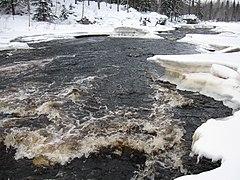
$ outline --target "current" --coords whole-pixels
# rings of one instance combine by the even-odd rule
[[[174,85],[161,81],[160,77],[166,72],[159,66],[146,60],[147,58],[157,54],[184,54],[197,53],[195,46],[178,42],[172,39],[151,39],[108,37],[88,37],[79,39],[57,40],[48,42],[28,44],[33,48],[26,50],[0,51],[0,177],[7,179],[152,179],[169,180],[185,174],[198,173],[218,167],[220,162],[213,163],[209,160],[203,159],[197,164],[196,157],[191,157],[191,138],[196,128],[208,119],[232,115],[232,110],[226,107],[220,102],[199,94],[186,91],[178,91]]]

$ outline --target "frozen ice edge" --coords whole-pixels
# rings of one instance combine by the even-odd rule
[[[84,37],[106,36],[110,36],[110,32],[101,32],[91,33],[81,32],[77,32],[75,33],[57,34],[40,34],[36,35],[20,36],[13,39],[6,43],[0,43],[0,51],[4,50],[19,49],[30,49],[28,43],[35,43],[46,42],[54,40],[69,39]]]
[[[136,33],[132,33],[126,34],[128,33],[124,32],[118,34],[113,30],[114,31],[105,32],[79,32],[69,33],[57,34],[59,33],[53,34],[38,34],[34,35],[18,36],[12,39],[10,39],[6,42],[0,43],[0,51],[7,50],[16,49],[14,50],[21,49],[31,49],[31,47],[29,47],[28,43],[35,43],[46,42],[54,40],[69,39],[79,38],[88,37],[98,37],[109,36],[117,38],[147,38],[158,39],[162,39],[161,37],[156,35],[153,31],[149,31],[143,28],[144,29],[138,28],[140,29],[136,28]],[[141,31],[145,31],[144,35],[140,33],[138,35],[137,30]],[[121,28],[130,29],[133,27],[118,27]]]
[[[175,179],[178,180],[213,180],[211,179],[224,180],[228,179],[235,180],[240,179],[240,172],[238,168],[240,160],[240,143],[238,137],[240,137],[240,67],[239,56],[240,58],[240,52],[235,52],[234,50],[240,46],[240,42],[236,43],[234,39],[228,41],[228,46],[227,50],[232,49],[233,53],[223,53],[224,49],[220,52],[199,54],[185,55],[159,55],[148,59],[149,61],[153,61],[166,69],[166,75],[161,79],[176,84],[178,89],[186,90],[197,91],[208,96],[210,96],[218,100],[222,100],[226,105],[234,109],[234,113],[231,117],[216,119],[210,119],[196,130],[193,136],[192,149],[192,153],[198,155],[199,159],[204,156],[214,161],[221,160],[222,163],[220,167],[213,170],[194,175],[186,175]],[[213,35],[218,44],[222,46],[226,39],[224,34],[217,35]],[[197,35],[195,44],[200,45],[202,38],[206,35]],[[235,35],[239,37],[239,28],[236,28]],[[209,45],[212,41],[208,41],[204,45]],[[212,38],[209,34],[207,38]],[[239,27],[239,23],[235,25]]]

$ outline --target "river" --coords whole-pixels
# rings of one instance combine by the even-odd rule
[[[146,60],[147,58],[157,54],[184,54],[197,53],[193,45],[174,41],[179,36],[175,33],[163,40],[155,39],[96,37],[89,37],[76,39],[58,40],[47,42],[29,44],[33,48],[25,50],[0,51],[0,142],[0,176],[4,179],[90,179],[153,179],[169,180],[185,174],[198,173],[218,167],[220,162],[212,163],[211,160],[203,159],[197,164],[196,156],[190,156],[191,148],[191,137],[197,127],[210,118],[224,117],[232,114],[232,110],[226,107],[220,102],[199,94],[185,91],[178,91],[174,85],[158,80],[165,73],[161,67]]]

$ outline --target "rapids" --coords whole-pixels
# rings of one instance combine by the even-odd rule
[[[190,157],[191,137],[195,129],[209,118],[223,117],[231,114],[231,110],[219,102],[207,97],[194,93],[180,91],[173,85],[160,81],[160,76],[164,75],[164,70],[156,64],[150,63],[145,59],[156,54],[184,54],[196,52],[192,45],[169,40],[122,38],[100,37],[87,37],[89,38],[74,39],[31,44],[32,49],[0,52],[0,125],[1,161],[0,177],[16,178],[17,174],[23,179],[27,178],[86,179],[128,179],[170,179],[188,173],[198,173],[215,167],[220,164],[204,160],[196,166],[196,157]]]

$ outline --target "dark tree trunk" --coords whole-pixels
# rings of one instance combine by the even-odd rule
[[[117,0],[117,10],[119,13],[119,1],[121,0]]]
[[[100,0],[96,1],[98,2],[98,9],[100,9]]]
[[[13,15],[17,14],[15,12],[15,5],[14,0],[11,0],[11,5],[12,15]]]
[[[30,21],[31,23],[31,14],[30,9],[31,11],[30,6],[30,0],[27,1],[27,6],[29,19],[29,28],[31,26]]]
[[[212,16],[213,4],[211,0],[209,7],[209,20],[213,19],[212,18]]]

